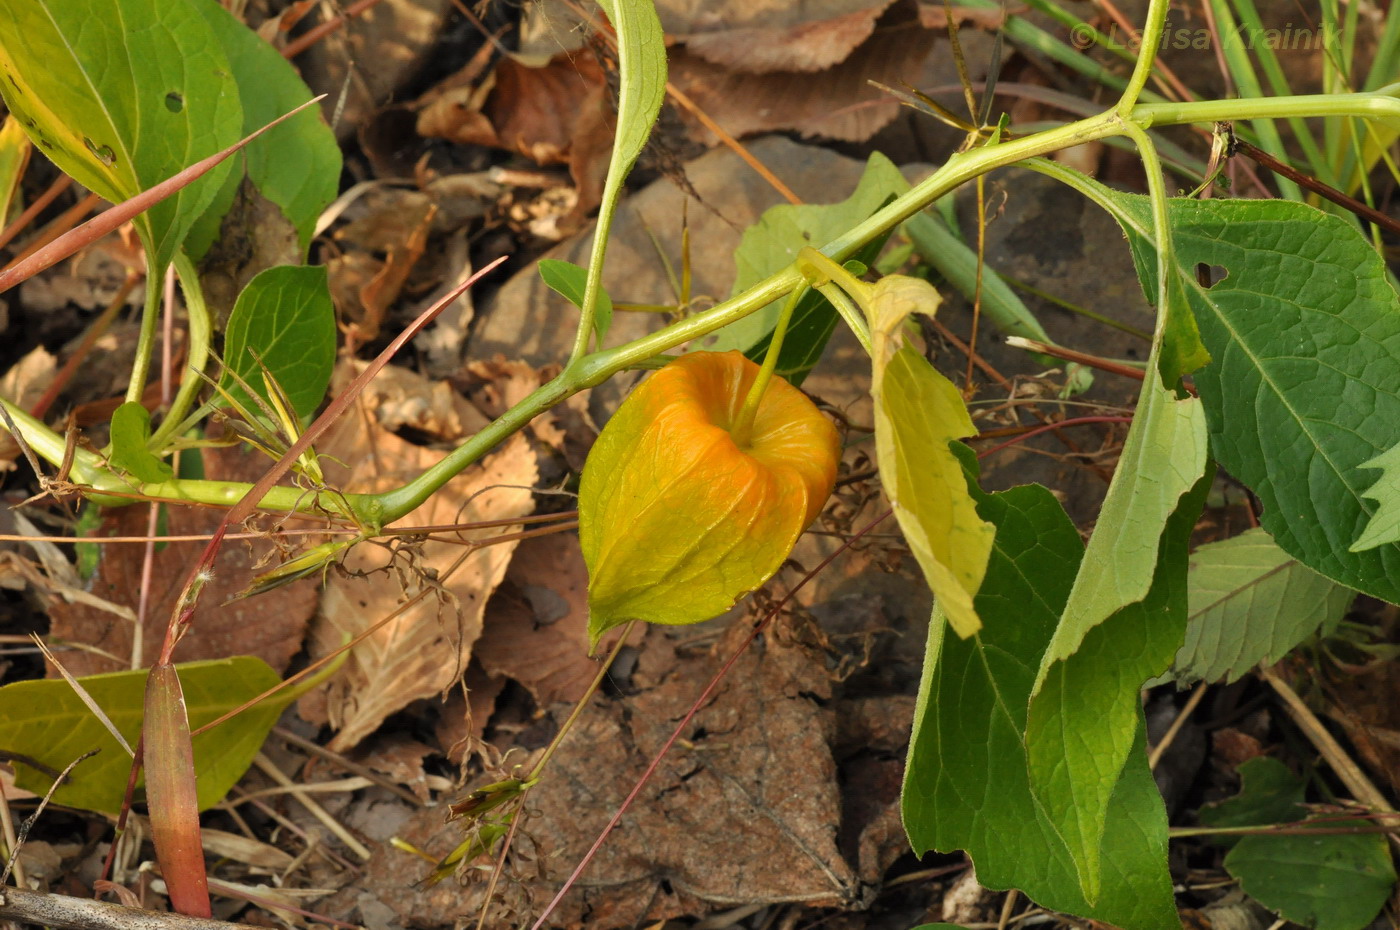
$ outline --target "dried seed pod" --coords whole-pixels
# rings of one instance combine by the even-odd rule
[[[837,431],[804,394],[778,377],[769,383],[756,412],[749,442],[742,444],[733,435],[743,404],[760,368],[737,352],[692,352],[658,370],[629,396],[599,436],[585,464],[580,491],[580,540],[589,572],[590,636],[594,644],[605,630],[632,619],[665,624],[690,624],[715,617],[767,580],[787,557],[800,533],[816,518],[833,488],[841,448]]]

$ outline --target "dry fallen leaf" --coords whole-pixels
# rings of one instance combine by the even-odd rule
[[[328,722],[338,732],[328,745],[337,752],[355,746],[387,717],[415,700],[439,694],[462,674],[479,631],[485,602],[505,573],[515,543],[486,546],[473,553],[451,577],[437,581],[467,548],[448,542],[422,540],[395,546],[367,543],[354,547],[328,583],[310,638],[311,652],[318,656],[327,654],[399,608],[403,601],[426,585],[436,589],[423,600],[398,616],[354,649],[342,672],[315,699],[302,701],[301,714],[314,722]],[[400,524],[429,525],[508,518],[526,515],[534,508],[531,487],[538,477],[535,457],[524,437],[516,435],[493,454],[443,487]],[[399,486],[441,458],[442,454],[407,442],[370,420],[364,407],[350,410],[318,449],[324,454],[328,483],[346,491],[380,491]],[[496,528],[463,534],[468,539],[485,539],[511,530]]]
[[[558,701],[578,701],[598,671],[598,659],[589,656],[587,593],[588,578],[576,535],[571,532],[532,538],[521,543],[502,584],[487,604],[482,636],[474,648],[474,655],[490,675],[510,677],[528,689],[539,706],[546,707]],[[632,643],[640,642],[645,631],[639,626],[632,636]]]
[[[671,80],[726,131],[735,136],[794,129],[807,137],[820,136],[849,141],[864,141],[897,116],[900,103],[868,83],[873,80],[893,87],[916,76],[939,34],[922,26],[912,2],[901,0],[878,17],[867,37],[837,62],[817,72],[793,67],[759,73],[738,69],[735,61],[721,55],[727,33],[709,33],[697,40],[699,52],[687,45],[671,55]],[[827,58],[869,27],[865,14],[848,14],[830,23],[811,23],[800,28],[814,39],[824,39]],[[718,141],[708,130],[694,124],[693,135],[710,145]],[[749,49],[742,36],[729,38],[735,49]],[[791,60],[778,56],[772,62],[792,64]],[[795,54],[804,47],[800,41],[791,46]]]
[[[483,85],[462,85],[452,78],[422,98],[417,130],[424,137],[444,138],[462,145],[483,145],[518,152],[542,165],[567,164],[580,196],[576,212],[581,217],[598,204],[612,142],[612,117],[606,80],[594,56],[586,50],[561,53],[541,67],[530,67],[511,58],[503,58]]]
[[[842,810],[831,749],[830,687],[821,655],[770,639],[747,652],[685,734],[690,744],[677,746],[550,921],[550,926],[610,930],[737,904],[792,902],[858,907],[867,902],[867,892],[836,848]],[[516,865],[518,882],[501,883],[510,906],[535,915],[571,870],[720,661],[715,655],[686,659],[662,686],[636,695],[593,701],[530,798],[521,849],[538,851],[539,861]],[[483,885],[413,887],[425,870],[420,860],[383,847],[367,865],[364,885],[322,903],[323,913],[349,918],[376,900],[426,926],[449,922],[478,908]],[[440,812],[416,814],[399,835],[433,854],[445,853],[462,840],[459,827],[443,824]],[[731,636],[716,652],[723,656],[737,644]]]

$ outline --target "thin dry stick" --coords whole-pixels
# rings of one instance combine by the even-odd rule
[[[1260,675],[1282,699],[1289,714],[1355,798],[1375,811],[1386,814],[1395,814],[1386,797],[1381,793],[1292,688],[1270,668],[1261,668]],[[1393,828],[1397,822],[1396,817],[1384,817],[1378,822]],[[1400,849],[1400,838],[1392,833],[1389,838]]]
[[[1024,441],[1037,435],[1058,430],[1065,427],[1097,423],[1131,423],[1133,418],[1129,416],[1098,416],[1067,419],[1047,424],[1024,431],[1007,441],[977,453],[980,460],[1008,447]]]
[[[0,293],[7,290],[89,245],[162,200],[188,185],[268,130],[322,99],[322,95],[300,106],[220,152],[202,160],[144,191],[96,216],[45,246],[24,260],[0,272]]]
[[[13,221],[0,232],[0,248],[4,247],[43,211],[60,194],[72,183],[72,178],[65,174],[56,179],[45,192],[37,198]]]
[[[274,726],[272,730],[273,735],[294,746],[328,761],[389,791],[416,808],[425,806],[424,802],[411,792],[372,770],[316,743],[283,728]]]
[[[109,902],[9,888],[0,890],[0,918],[18,921],[23,924],[74,930],[240,930],[253,926],[129,907]]]
[[[13,861],[13,871],[16,885],[23,888],[28,884],[26,871],[22,861],[19,856],[19,845],[10,808],[8,799],[5,794],[3,783],[0,783],[0,829],[3,829],[3,836],[7,858]]]
[[[317,819],[330,830],[358,857],[363,861],[368,861],[372,855],[369,849],[356,838],[300,786],[294,782],[263,754],[259,753],[254,759],[254,764],[262,771],[285,788]]]
[[[128,273],[117,293],[109,304],[89,327],[77,349],[53,378],[44,393],[29,411],[34,417],[42,419],[64,388],[70,381],[97,341],[108,329],[112,321],[125,304],[127,298],[141,278],[138,274]]]
[[[638,622],[634,620],[628,622],[591,682],[538,760],[523,781],[529,783],[537,781],[553,756],[600,687],[612,665],[630,638]],[[521,822],[526,816],[524,798],[528,791],[528,787],[519,798],[516,811],[502,845],[497,861],[490,878],[477,924],[477,930],[485,930],[486,921],[499,880],[504,871],[505,861]]]
[[[813,578],[839,555],[891,515],[893,511],[886,510],[850,538],[799,580],[796,585],[763,616],[733,654],[726,660],[691,706],[653,758],[636,783],[562,886],[533,924],[530,930],[539,930],[563,898],[577,881],[586,867],[646,785],[672,747],[680,738],[694,717],[709,699],[726,675],[784,606]]]
[[[347,21],[376,5],[381,0],[359,0],[339,15],[309,30],[297,39],[287,45],[281,52],[284,58],[290,59],[300,54],[329,34],[342,28]]]
[[[1206,682],[1202,682],[1197,687],[1161,739],[1152,749],[1148,756],[1149,768],[1154,771],[1161,758],[1177,736],[1190,716],[1203,698],[1208,686]]]

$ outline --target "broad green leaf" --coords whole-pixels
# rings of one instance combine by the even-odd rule
[[[895,165],[880,153],[873,153],[860,181],[848,200],[828,205],[778,205],[767,210],[755,225],[746,230],[735,253],[736,278],[732,294],[738,294],[791,264],[802,247],[823,245],[871,215],[893,197],[908,191],[908,184]],[[816,364],[840,316],[820,294],[808,292],[794,310],[775,370],[793,384],[799,384]],[[775,302],[719,330],[704,347],[718,351],[736,349],[758,362],[765,354],[782,305]],[[869,267],[885,242],[882,237],[850,257]]]
[[[1207,289],[1190,279],[1185,287],[1205,345],[1214,360],[1194,378],[1207,418],[1212,453],[1222,466],[1256,493],[1262,504],[1261,523],[1281,548],[1309,567],[1339,583],[1392,602],[1400,601],[1400,545],[1386,541],[1387,515],[1371,530],[1370,523],[1382,509],[1368,465],[1400,444],[1400,301],[1387,279],[1384,264],[1371,245],[1349,223],[1302,204],[1284,201],[1172,200],[1176,260],[1184,270],[1201,263],[1224,268],[1226,276]],[[1150,247],[1129,231],[1141,273],[1153,262]],[[1145,199],[1120,194],[1126,211],[1140,220],[1148,214]],[[1352,551],[1359,537],[1373,547]]]
[[[1382,473],[1371,486],[1362,492],[1363,496],[1375,502],[1375,510],[1371,515],[1362,534],[1351,546],[1352,552],[1359,552],[1400,541],[1400,444],[1361,464],[1362,468],[1380,470]]]
[[[1360,930],[1371,922],[1389,897],[1396,880],[1387,840],[1380,834],[1325,834],[1320,835],[1261,833],[1241,836],[1225,859],[1225,867],[1257,901],[1294,922],[1321,930]],[[1287,767],[1273,759],[1258,758],[1241,765],[1242,787],[1240,794],[1212,808],[1202,809],[1202,821],[1215,826],[1260,826],[1301,821],[1304,784]],[[1326,818],[1315,825],[1320,829],[1337,826],[1334,818]]]
[[[342,165],[341,151],[332,132],[318,111],[310,108],[252,141],[243,151],[242,170],[231,170],[214,201],[202,214],[188,238],[187,250],[195,260],[202,256],[218,234],[222,218],[232,204],[243,177],[248,177],[260,193],[279,208],[297,232],[303,259],[321,213],[337,194]],[[311,99],[312,95],[293,66],[275,49],[222,8],[216,0],[188,0],[204,17],[226,54],[241,97],[243,112],[241,133],[246,136]]]
[[[266,367],[290,399],[299,417],[313,413],[323,398],[334,366],[336,333],[334,316],[325,267],[279,266],[260,273],[248,283],[238,297],[228,323],[225,340],[225,364],[266,399],[262,365]],[[259,409],[232,377],[226,374],[220,385],[249,409]]]
[[[1185,641],[1164,680],[1173,679],[1182,685],[1200,680],[1233,682],[1260,662],[1273,663],[1320,628],[1326,628],[1342,618],[1356,593],[1317,574],[1281,550],[1263,529],[1255,528],[1230,539],[1202,546],[1191,555],[1188,596],[1189,618]]]
[[[1140,688],[1145,681],[1165,671],[1183,640],[1187,611],[1186,582],[1189,537],[1203,506],[1213,473],[1202,478],[1181,499],[1161,530],[1150,588],[1142,600],[1126,604],[1086,633],[1072,656],[1051,663],[1042,658],[1041,675],[1030,704],[1026,735],[1032,792],[1069,849],[1085,898],[1096,901],[1107,878],[1102,840],[1124,764],[1142,739]]]
[[[1198,816],[1203,825],[1213,827],[1261,827],[1295,822],[1304,816],[1304,784],[1281,761],[1268,757],[1256,757],[1241,764],[1238,769],[1242,790],[1234,797],[1201,808]],[[1210,838],[1216,843],[1233,846],[1239,841],[1240,836],[1222,835]]]
[[[567,261],[552,259],[540,259],[537,264],[541,278],[546,285],[577,307],[582,307],[586,288],[587,270]],[[609,329],[614,308],[609,296],[600,284],[598,294],[594,322],[597,338],[601,342]]]
[[[56,789],[52,799],[58,804],[115,814],[121,809],[132,761],[66,681],[60,679],[18,681],[0,688],[0,746],[59,771],[92,748],[99,754],[78,764],[67,781]],[[199,805],[203,810],[217,803],[245,772],[293,691],[286,698],[262,703],[194,739]],[[259,658],[243,656],[230,659],[187,663],[177,665],[192,730],[208,723],[278,683],[278,675]],[[143,719],[147,669],[84,677],[78,680],[132,746],[136,744]],[[53,778],[19,761],[14,762],[17,785],[40,795],[48,791]]]
[[[1369,925],[1381,910],[1394,887],[1396,875],[1385,836],[1373,834],[1316,835],[1251,835],[1243,837],[1225,858],[1225,869],[1238,880],[1244,891],[1264,905],[1294,923],[1320,930],[1361,930]]]
[[[965,850],[973,857],[980,883],[995,889],[1019,888],[1040,905],[1135,930],[1175,930],[1179,927],[1166,862],[1167,827],[1165,810],[1148,769],[1141,735],[1133,748],[1112,797],[1102,843],[1105,882],[1097,901],[1091,906],[1080,891],[1072,858],[1030,790],[1024,734],[1031,685],[1065,603],[1083,548],[1077,531],[1051,493],[1040,486],[1026,486],[986,496],[974,487],[980,515],[996,526],[996,538],[976,607],[984,628],[966,640],[946,636],[941,617],[934,617],[920,688],[902,798],[904,822],[915,852]]]
[[[150,436],[150,413],[139,402],[127,402],[120,405],[113,413],[110,426],[112,449],[111,456],[112,464],[118,468],[130,473],[143,482],[153,483],[167,480],[173,476],[173,468],[155,456],[146,446]]]
[[[202,15],[186,0],[0,0],[0,90],[6,103],[46,155],[81,184],[113,202],[124,200],[238,141],[243,120],[239,97],[226,54]],[[196,217],[209,205],[230,169],[226,162],[138,217],[135,222],[155,265],[162,268],[182,243]]]
[[[903,532],[944,615],[961,638],[974,634],[980,625],[973,601],[982,583],[996,529],[978,516],[976,505],[967,490],[962,468],[949,443],[977,434],[958,389],[920,354],[902,343],[902,326],[911,313],[934,314],[940,301],[937,292],[924,280],[894,275],[882,278],[873,288],[868,302],[873,352],[872,396],[874,401],[876,447],[882,483]]]
[[[1206,422],[1200,402],[1193,398],[1178,398],[1155,378],[1147,378],[1144,385],[1129,433],[1060,625],[1042,663],[1041,680],[1051,664],[1075,654],[1088,632],[1123,606],[1143,600],[1152,584],[1162,527],[1206,467]]]

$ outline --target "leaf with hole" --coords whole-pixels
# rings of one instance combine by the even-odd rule
[[[1186,270],[1200,263],[1225,269],[1225,277],[1207,288],[1187,277],[1186,293],[1212,362],[1196,373],[1195,383],[1205,410],[1212,452],[1223,468],[1254,491],[1262,504],[1261,523],[1283,550],[1331,580],[1390,602],[1400,602],[1400,546],[1392,537],[1395,510],[1382,504],[1390,497],[1371,471],[1392,461],[1382,455],[1400,445],[1400,302],[1376,250],[1351,224],[1303,204],[1284,201],[1172,199],[1171,210],[1177,263]],[[1115,194],[1142,279],[1155,281],[1155,252],[1140,230],[1150,211],[1145,198]]]
[[[296,230],[303,260],[321,213],[336,195],[342,168],[341,151],[331,130],[319,112],[310,108],[264,134],[245,147],[242,171],[235,167],[224,181],[214,202],[205,210],[190,233],[186,251],[198,260],[218,236],[220,223],[235,199],[241,180],[246,176],[263,196],[276,205]],[[250,134],[309,100],[313,96],[297,72],[279,52],[215,2],[201,0],[193,5],[204,16],[227,56],[241,98],[243,110],[242,134]]]
[[[250,281],[238,297],[228,323],[225,339],[225,364],[268,402],[263,373],[264,365],[293,405],[298,416],[305,417],[313,413],[323,398],[334,366],[336,334],[335,321],[325,267],[279,266],[264,271]],[[248,409],[259,409],[238,381],[226,373],[219,384]]]
[[[130,758],[68,683],[60,678],[20,681],[0,687],[0,746],[57,772],[92,748],[99,753],[80,763],[53,795],[54,803],[116,815],[121,808],[130,770]],[[280,698],[265,702],[194,738],[199,807],[204,810],[219,802],[246,770],[284,706],[297,693],[289,688]],[[244,656],[224,660],[184,663],[177,666],[192,730],[201,727],[279,683],[278,675],[260,659]],[[77,679],[130,745],[135,746],[143,723],[147,670],[139,670],[83,677]],[[14,762],[16,785],[42,796],[54,780],[40,768],[18,760]]]
[[[193,3],[162,0],[0,0],[0,34],[24,39],[0,43],[0,94],[46,156],[81,184],[112,202],[120,202],[239,141],[243,119],[238,90],[222,47]],[[161,268],[181,245],[195,220],[212,201],[230,168],[227,162],[137,217],[134,222],[156,266]]]

